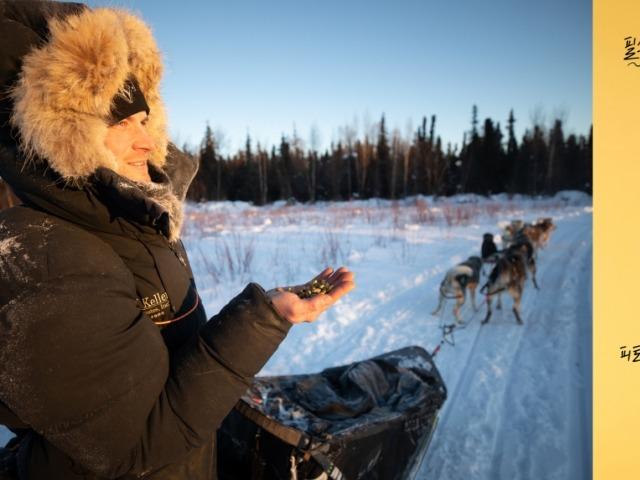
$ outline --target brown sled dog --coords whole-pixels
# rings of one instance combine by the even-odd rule
[[[431,314],[436,316],[442,308],[447,298],[456,298],[456,304],[453,310],[457,323],[464,323],[459,312],[465,301],[467,288],[471,294],[472,305],[475,312],[477,309],[475,297],[475,293],[480,277],[480,271],[482,267],[482,258],[473,255],[463,262],[450,269],[446,274],[440,286],[440,294],[438,306]]]
[[[522,236],[508,248],[503,253],[503,255],[508,256],[517,253],[524,252],[524,257],[526,269],[531,275],[533,285],[539,291],[539,287],[536,278],[537,267],[536,266],[536,250],[530,241],[524,236]]]
[[[521,233],[529,240],[536,250],[545,247],[549,239],[552,232],[556,227],[551,218],[540,218],[532,225],[528,224],[524,226]]]
[[[513,299],[513,310],[516,320],[519,324],[523,324],[520,314],[520,304],[526,278],[526,274],[528,259],[528,251],[526,243],[521,245],[510,247],[498,260],[490,274],[487,282],[481,289],[481,293],[485,293],[487,300],[487,313],[485,319],[481,322],[484,324],[489,321],[492,313],[492,297],[506,290]],[[498,300],[500,305],[500,296]]]

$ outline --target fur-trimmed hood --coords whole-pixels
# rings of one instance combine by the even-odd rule
[[[159,168],[164,166],[167,150],[166,116],[159,90],[162,68],[161,55],[150,30],[139,18],[123,10],[102,9],[86,10],[62,17],[53,16],[48,22],[49,35],[46,42],[31,50],[22,60],[22,67],[17,81],[9,93],[13,101],[12,124],[19,132],[21,148],[28,159],[43,160],[65,180],[72,181],[86,178],[101,167],[117,171],[116,159],[104,145],[113,100],[130,76],[136,77],[151,110],[146,128],[156,144],[149,162]]]
[[[110,9],[90,10],[82,4],[47,1],[0,0],[0,175],[24,203],[90,228],[109,229],[119,216],[160,231],[172,241],[179,237],[182,218],[182,203],[197,169],[197,161],[168,145],[164,108],[158,92],[162,71],[160,54],[149,29],[140,19],[125,11]],[[104,145],[113,100],[131,76],[136,78],[150,108],[147,129],[156,146],[149,164],[153,184],[138,186],[117,174],[116,158]]]

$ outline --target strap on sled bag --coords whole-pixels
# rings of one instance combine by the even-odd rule
[[[278,422],[267,417],[261,413],[247,405],[244,401],[240,400],[235,407],[240,413],[268,432],[290,445],[301,450],[308,448],[311,443],[310,437],[302,432],[293,428],[283,425]]]
[[[322,468],[332,480],[347,480],[345,476],[335,464],[322,452],[318,449],[308,449],[311,445],[311,438],[303,432],[287,426],[283,425],[276,421],[269,418],[258,411],[252,408],[245,402],[240,399],[235,406],[236,410],[261,428],[304,453],[308,453]]]

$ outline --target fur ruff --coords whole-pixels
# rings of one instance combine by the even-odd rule
[[[22,150],[29,161],[44,161],[68,182],[83,180],[101,166],[118,172],[116,159],[104,144],[113,99],[130,75],[135,75],[151,109],[147,127],[155,147],[149,161],[158,168],[164,167],[168,141],[165,110],[160,97],[159,86],[162,73],[161,56],[150,30],[140,19],[125,11],[113,9],[88,10],[62,18],[52,18],[49,22],[50,36],[49,41],[25,56],[20,76],[10,93],[14,104],[11,122],[19,131]]]
[[[122,177],[120,184],[120,189],[134,188],[140,191],[142,195],[156,203],[166,211],[169,217],[169,226],[167,238],[171,242],[177,241],[180,237],[181,230],[184,216],[183,209],[183,203],[175,194],[170,184],[152,182],[148,183],[144,183],[135,181]]]

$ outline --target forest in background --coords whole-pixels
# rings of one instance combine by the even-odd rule
[[[199,158],[200,168],[187,197],[192,201],[240,200],[262,205],[278,200],[308,202],[376,198],[396,199],[418,194],[444,196],[462,193],[475,193],[485,195],[504,192],[533,195],[552,194],[560,190],[580,190],[592,194],[592,129],[585,135],[564,135],[562,119],[555,119],[548,128],[536,123],[518,140],[514,134],[516,118],[511,110],[504,133],[499,123],[488,117],[479,125],[476,105],[472,110],[471,129],[464,134],[461,147],[444,146],[436,131],[436,116],[424,117],[417,130],[407,137],[396,130],[389,132],[384,114],[362,137],[357,137],[356,127],[343,127],[338,141],[322,152],[314,148],[305,148],[296,133],[290,136],[283,135],[279,144],[268,149],[256,144],[247,136],[245,148],[226,156],[220,154],[219,141],[208,125],[199,149],[188,153]]]

